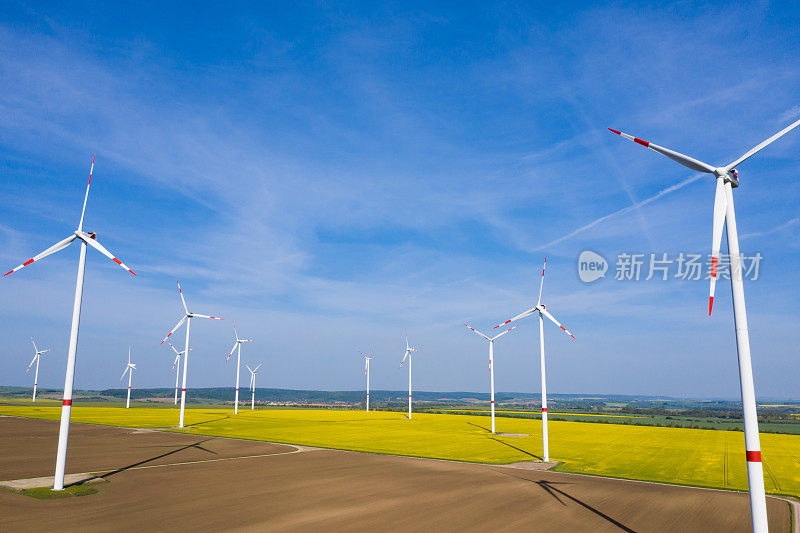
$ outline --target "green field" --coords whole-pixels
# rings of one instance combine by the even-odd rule
[[[410,422],[401,412],[301,409],[243,409],[234,417],[231,409],[197,407],[186,411],[186,433],[241,438],[369,452],[500,464],[541,458],[541,421],[533,419],[497,418],[497,430],[506,433],[528,433],[530,437],[494,437],[488,432],[489,418],[481,416],[418,413]],[[553,421],[549,423],[551,459],[561,461],[559,471],[739,490],[747,490],[743,432]],[[800,435],[761,434],[766,490],[771,493],[800,496]],[[73,405],[72,421],[130,427],[170,427],[177,423],[178,409],[139,407],[129,409],[80,405]],[[60,419],[60,408],[54,401],[36,405],[0,405],[0,414],[55,420]]]

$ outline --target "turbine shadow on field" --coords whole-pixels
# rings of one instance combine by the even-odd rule
[[[538,456],[523,449],[515,446],[503,441],[499,440],[496,438],[492,437],[492,440],[514,449],[541,461],[543,460],[542,457]]]
[[[467,424],[471,425],[480,429],[488,433],[490,433],[491,432],[489,428],[488,427],[484,427],[480,425],[476,424],[472,422],[467,422]]]
[[[504,472],[504,474],[536,484],[544,490],[555,499],[563,506],[567,506],[559,495],[574,502],[604,519],[624,531],[631,533],[635,533],[635,531],[597,509],[554,486],[555,485],[564,485],[573,483],[556,482],[544,480],[537,481]]]
[[[109,472],[73,483],[67,486],[81,485],[89,481],[99,479],[105,479],[111,476],[145,464],[174,454],[191,448],[195,448],[209,453],[216,454],[217,453],[199,445],[214,439],[210,438],[193,443],[181,446],[176,449],[126,466],[118,468]]]
[[[199,425],[206,424],[218,421],[225,420],[230,418],[230,415],[226,415],[225,417],[212,419],[200,422],[190,423],[192,424],[187,424],[187,428],[188,428]]]

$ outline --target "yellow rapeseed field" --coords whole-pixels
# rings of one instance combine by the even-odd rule
[[[232,437],[369,452],[498,464],[541,459],[541,421],[531,419],[499,418],[496,425],[499,432],[531,435],[527,437],[492,436],[488,431],[489,419],[485,416],[418,413],[411,421],[398,412],[306,409],[243,409],[234,417],[231,408],[195,408],[186,410],[187,433]],[[551,459],[561,461],[560,471],[740,490],[747,490],[743,432],[553,421],[549,423]],[[761,434],[767,492],[800,496],[800,435]],[[177,423],[178,409],[137,407],[131,408],[82,406],[79,402],[73,406],[72,421],[131,427],[171,427]],[[0,414],[56,420],[60,418],[60,409],[56,404],[31,406],[0,406]]]

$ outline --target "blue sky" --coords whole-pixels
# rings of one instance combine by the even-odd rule
[[[175,280],[180,278],[192,311],[226,317],[226,322],[194,322],[189,386],[228,386],[234,369],[225,363],[236,320],[242,335],[257,339],[243,350],[244,362],[264,362],[260,387],[355,389],[364,385],[359,350],[374,350],[372,387],[403,389],[407,375],[398,369],[406,333],[421,350],[414,363],[415,385],[424,390],[487,390],[486,343],[463,327],[464,321],[481,331],[535,304],[542,260],[549,256],[544,301],[578,340],[547,327],[548,387],[551,392],[644,394],[737,398],[738,378],[729,285],[720,283],[715,314],[707,318],[707,281],[579,282],[575,261],[582,250],[593,249],[612,261],[618,252],[709,253],[714,182],[605,130],[617,128],[714,164],[725,164],[800,116],[800,12],[785,3],[671,4],[654,9],[625,3],[569,4],[496,3],[437,7],[427,2],[277,5],[136,3],[124,7],[74,3],[4,3],[0,25],[0,226],[3,237],[0,259],[10,268],[71,233],[77,223],[91,156],[98,155],[85,226],[139,274],[135,279],[95,252],[89,252],[76,381],[79,388],[117,387],[130,342],[138,368],[135,386],[173,386],[170,350],[158,343],[181,315]],[[800,131],[794,131],[739,167],[742,185],[735,193],[742,251],[764,255],[759,280],[745,283],[758,396],[799,398],[797,360],[798,287],[790,273],[799,259]],[[30,335],[54,351],[43,360],[40,384],[62,387],[78,250],[75,246],[2,280],[2,385],[29,385]],[[497,390],[539,391],[538,331],[530,319],[496,345]]]

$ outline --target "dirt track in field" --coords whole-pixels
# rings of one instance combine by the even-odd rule
[[[750,531],[748,495],[725,492],[499,467],[328,450],[296,451],[294,447],[247,441],[75,424],[71,426],[67,473],[94,472],[106,477],[100,493],[81,497],[43,501],[0,490],[0,531],[58,530],[62,531],[197,530],[363,531],[367,530],[444,531],[485,530],[520,531]],[[58,430],[58,422],[0,417],[0,480],[52,475]],[[789,509],[786,502],[768,499],[771,531],[789,531]]]

